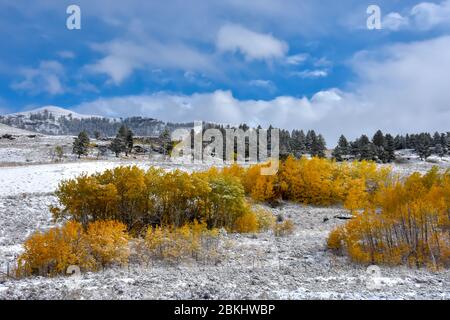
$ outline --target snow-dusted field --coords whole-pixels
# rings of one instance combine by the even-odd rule
[[[332,217],[346,212],[338,208],[316,208],[284,203],[281,208],[272,209],[274,214],[281,214],[294,220],[296,227],[294,234],[284,238],[275,238],[271,232],[255,235],[241,235],[229,234],[222,237],[220,258],[214,264],[200,265],[193,263],[185,263],[179,266],[170,266],[159,263],[148,266],[132,264],[127,268],[109,269],[99,273],[86,273],[76,280],[69,277],[45,278],[40,277],[19,280],[5,279],[0,281],[0,299],[450,299],[450,271],[435,273],[429,271],[381,267],[378,289],[373,289],[373,279],[368,275],[365,267],[349,263],[346,258],[335,256],[325,249],[325,239],[330,229],[342,222]],[[10,199],[0,209],[2,236],[0,243],[3,266],[20,252],[20,244],[31,231],[37,229],[44,230],[52,225],[49,212],[45,206],[55,201],[54,196],[33,196],[22,198]],[[330,219],[324,223],[324,218]]]
[[[378,289],[370,288],[374,281],[368,274],[365,267],[353,264],[343,257],[337,257],[326,250],[325,244],[328,233],[335,226],[344,222],[333,217],[346,213],[343,209],[313,207],[286,203],[277,209],[267,208],[275,214],[290,218],[295,222],[295,233],[285,238],[277,238],[270,232],[254,235],[242,235],[230,234],[222,236],[220,257],[214,264],[202,265],[187,263],[175,267],[159,263],[149,266],[142,266],[132,263],[126,269],[110,269],[103,272],[82,274],[79,280],[63,277],[49,279],[40,277],[16,280],[0,276],[0,299],[314,299],[450,299],[450,271],[433,272],[426,270],[381,267]],[[4,150],[12,147],[9,142],[1,141],[0,146],[0,202],[0,271],[6,272],[8,262],[12,263],[22,250],[21,244],[34,231],[47,229],[54,226],[48,206],[58,202],[52,194],[61,180],[75,177],[84,172],[89,174],[122,165],[136,164],[144,169],[152,165],[171,170],[176,168],[188,171],[206,169],[206,165],[185,166],[162,161],[126,160],[81,161],[62,163],[23,165],[24,156],[18,153],[19,166],[6,164],[13,153]],[[410,159],[406,164],[393,164],[394,171],[405,174],[415,171],[424,172],[436,164]],[[64,142],[53,137],[44,137],[43,145],[57,143]],[[437,164],[443,168],[448,168],[448,162],[438,159]],[[27,141],[18,150],[28,149],[32,152]],[[3,142],[8,148],[1,147]]]

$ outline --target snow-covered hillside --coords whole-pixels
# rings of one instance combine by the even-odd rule
[[[79,126],[80,121],[88,121],[91,119],[95,119],[92,121],[101,121],[101,119],[105,119],[104,121],[109,122],[110,120],[99,116],[78,114],[76,112],[55,106],[45,106],[43,107],[27,111],[10,114],[0,117],[0,122],[7,125],[17,128],[41,133],[46,134],[61,135],[74,134],[71,130],[73,126]],[[80,127],[80,131],[84,129]]]
[[[22,112],[10,114],[9,117],[21,117],[29,119],[33,117],[33,115],[45,114],[46,113],[51,114],[56,120],[64,116],[65,117],[75,119],[81,119],[94,118],[92,117],[102,118],[101,116],[95,115],[86,115],[77,113],[73,111],[56,106],[44,106],[44,107]]]
[[[146,117],[116,118],[105,117],[97,115],[92,115],[80,114],[70,110],[55,106],[45,106],[37,109],[0,116],[0,123],[17,128],[50,135],[77,135],[82,131],[86,131],[89,135],[94,136],[96,132],[100,133],[102,137],[115,136],[121,125],[125,125],[133,131],[136,136],[157,137],[167,128],[170,132],[181,127],[191,128],[192,124],[173,124]]]
[[[35,133],[30,131],[20,129],[16,128],[0,123],[0,136],[6,135],[19,136],[24,136],[35,135]]]

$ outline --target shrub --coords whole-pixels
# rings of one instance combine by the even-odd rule
[[[192,258],[196,260],[207,259],[213,257],[217,252],[218,241],[217,243],[218,229],[208,230],[205,223],[201,224],[195,221],[178,228],[173,226],[161,227],[149,227],[145,237],[145,243],[151,257],[173,263],[177,263],[184,259]]]
[[[129,250],[128,246],[129,236],[127,233],[125,224],[115,221],[97,221],[89,224],[88,228],[85,234],[85,239],[89,246],[91,254],[96,262],[102,267],[114,264],[122,265],[127,264],[129,254]]]
[[[275,224],[275,220],[276,220],[275,216],[269,211],[264,209],[260,207],[254,210],[258,223],[258,227],[259,231],[265,231],[272,230]]]
[[[282,237],[290,235],[293,233],[295,227],[293,221],[289,219],[287,219],[280,223],[276,223],[274,226],[273,231],[275,236],[278,237]]]
[[[100,220],[116,220],[125,224],[128,230],[134,234],[139,234],[141,230],[146,230],[149,225],[172,225],[179,227],[197,220],[206,223],[209,228],[224,227],[230,230],[234,227],[235,221],[247,211],[247,207],[244,190],[238,178],[228,174],[221,173],[214,169],[206,172],[189,174],[178,170],[171,172],[166,172],[160,169],[151,168],[147,172],[135,167],[120,167],[90,176],[83,175],[75,179],[65,181],[60,184],[56,194],[61,204],[61,208],[51,208],[57,222],[69,218],[81,223],[86,229],[89,222]]]
[[[248,211],[236,220],[235,231],[239,233],[255,233],[259,231],[259,223],[257,215],[253,212],[252,211]]]
[[[266,202],[274,202],[280,198],[305,204],[322,205],[328,205],[344,203],[352,210],[360,209],[369,195],[373,193],[382,185],[391,182],[390,168],[378,169],[375,163],[365,161],[348,163],[337,163],[331,160],[319,158],[307,159],[303,157],[299,160],[289,157],[281,164],[280,169],[276,175],[268,176],[261,175],[261,169],[263,165],[255,165],[241,172],[235,168],[226,170],[227,174],[235,174],[243,184],[246,194],[257,201]]]
[[[127,258],[128,247],[127,235],[124,229],[126,227],[116,222],[102,222],[100,221],[89,227],[86,233],[81,224],[77,222],[71,221],[60,227],[56,227],[51,229],[44,233],[38,232],[34,234],[25,241],[24,246],[25,251],[18,259],[17,275],[22,276],[35,275],[52,276],[60,274],[64,274],[70,265],[75,265],[79,266],[81,270],[88,271],[98,270],[100,266],[113,263],[124,263]]]
[[[429,266],[436,268],[450,265],[449,245],[450,241],[449,231],[450,227],[450,172],[439,173],[437,168],[433,168],[425,175],[414,173],[405,180],[401,181],[379,188],[370,200],[371,204],[366,204],[364,212],[358,214],[346,224],[331,233],[328,240],[329,248],[338,249],[338,240],[342,244],[342,248],[353,261],[368,264],[405,264],[416,267]]]
[[[342,227],[338,227],[334,229],[330,232],[330,233],[327,240],[327,244],[328,248],[335,251],[340,252],[342,248],[344,239],[343,229]]]

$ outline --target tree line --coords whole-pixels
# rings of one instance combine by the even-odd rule
[[[425,160],[433,154],[443,157],[449,153],[450,143],[450,132],[444,133],[436,132],[433,136],[429,133],[398,135],[394,137],[390,134],[385,134],[379,129],[375,134],[371,140],[365,134],[353,141],[348,141],[344,135],[339,138],[338,144],[333,151],[332,155],[337,161],[341,161],[350,159],[379,161],[384,163],[393,162],[396,158],[395,151],[406,149],[410,149],[419,156],[421,160]]]

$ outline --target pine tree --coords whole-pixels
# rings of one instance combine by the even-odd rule
[[[283,158],[285,158],[291,154],[290,141],[291,138],[290,135],[289,131],[285,130],[282,130],[281,129],[279,138],[280,142],[280,156]]]
[[[401,135],[397,135],[394,140],[395,145],[395,149],[398,150],[407,149],[406,137],[405,139],[405,137]]]
[[[113,139],[109,146],[109,149],[113,152],[115,153],[116,157],[119,157],[120,153],[124,152],[127,148],[125,144],[123,139],[119,137],[117,137]]]
[[[83,131],[79,133],[78,137],[74,139],[73,146],[73,153],[79,156],[77,157],[80,158],[82,154],[83,155],[87,155],[90,142],[90,140],[88,134],[84,131]]]
[[[386,159],[385,157],[386,162],[390,162],[395,160],[395,150],[396,148],[394,139],[391,134],[386,134],[385,139],[385,149],[386,155],[385,153]]]
[[[309,130],[306,135],[305,142],[306,152],[311,153],[312,153],[312,148],[313,142],[316,138],[316,134],[314,130]]]
[[[428,134],[424,133],[421,133],[416,140],[415,146],[415,150],[419,156],[421,160],[426,160],[431,154],[431,138]]]
[[[162,144],[163,151],[165,155],[169,155],[173,148],[173,143],[171,140],[171,138],[169,130],[166,127],[163,132],[160,134],[159,139],[161,140]],[[191,134],[193,137],[193,132]]]
[[[437,132],[435,132],[433,138],[433,146],[434,148],[437,144],[441,144],[441,135]]]
[[[125,137],[126,151],[126,156],[128,156],[128,153],[131,153],[133,148],[134,143],[133,138],[134,134],[133,133],[130,129],[128,129]]]
[[[359,158],[359,160],[375,160],[376,158],[376,154],[377,154],[375,146],[371,143],[369,139],[366,135],[363,135],[357,140],[356,145],[357,151],[357,155]]]
[[[435,154],[442,158],[445,154],[444,149],[441,144],[436,144],[434,148],[434,150]]]
[[[449,150],[448,150],[450,146],[449,147],[450,140],[443,132],[441,135],[441,145],[443,150],[443,154],[445,155],[447,154]]]
[[[387,158],[388,158],[387,154],[385,150],[385,139],[383,134],[381,130],[378,130],[375,134],[372,140],[372,141],[376,155],[379,160],[384,163],[388,162]]]
[[[290,146],[292,154],[297,158],[300,158],[306,151],[306,144],[305,146],[306,141],[306,137],[303,131],[304,130],[293,130],[291,136]]]
[[[373,137],[372,142],[376,147],[384,147],[385,142],[384,140],[384,136],[381,130],[378,130]]]
[[[344,159],[341,157],[349,155],[351,153],[350,146],[347,140],[344,135],[341,135],[339,139],[338,144],[334,150],[332,154],[333,158],[334,158],[338,161],[342,161]]]
[[[312,156],[316,156],[322,158],[326,157],[325,156],[326,145],[325,140],[321,134],[320,134],[317,136],[314,134],[311,147],[311,154]]]
[[[121,152],[125,152],[126,157],[130,153],[131,153],[133,146],[133,133],[127,126],[123,125],[119,128],[116,138],[117,138],[121,139],[124,145],[125,146]],[[117,141],[116,144],[118,143]]]

